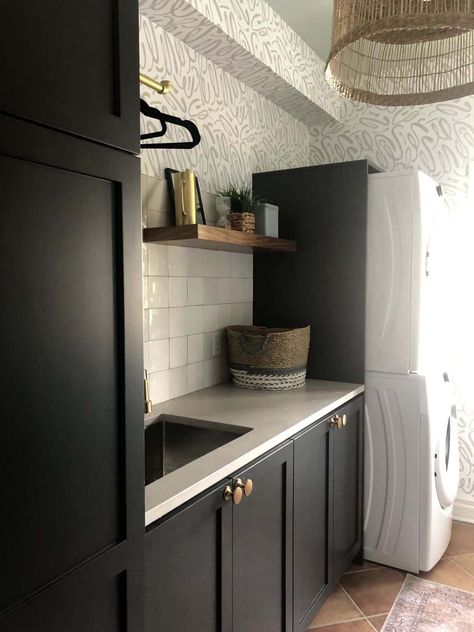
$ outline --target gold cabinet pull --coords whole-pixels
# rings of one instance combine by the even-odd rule
[[[242,480],[243,479],[237,478],[235,484],[235,488],[240,488],[243,492],[246,497],[250,496],[252,494],[253,488],[253,483],[252,479],[247,479],[244,484]]]
[[[338,415],[336,415],[330,419],[329,424],[331,428],[334,428],[341,429],[344,424],[343,423],[343,419]]]
[[[239,487],[235,487],[234,489],[229,485],[227,485],[224,490],[224,499],[228,502],[231,498],[236,506],[240,503],[243,497],[243,490]]]

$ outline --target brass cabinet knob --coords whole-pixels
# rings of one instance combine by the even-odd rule
[[[243,490],[239,487],[234,487],[234,491],[229,484],[224,490],[224,499],[228,502],[231,498],[234,504],[239,505],[243,497]]]
[[[334,428],[341,429],[343,425],[343,419],[338,415],[336,415],[330,419],[329,424],[331,428]]]
[[[237,478],[235,484],[235,488],[238,488],[242,490],[246,497],[250,496],[252,494],[253,488],[253,482],[251,479],[247,479],[244,484],[242,480],[243,479]]]

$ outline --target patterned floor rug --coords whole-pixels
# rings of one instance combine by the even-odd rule
[[[383,627],[383,632],[474,632],[474,594],[424,580],[408,574],[403,586]]]

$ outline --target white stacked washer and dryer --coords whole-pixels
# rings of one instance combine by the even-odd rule
[[[430,570],[442,556],[450,540],[453,504],[457,493],[459,473],[459,455],[456,410],[445,362],[444,341],[446,337],[446,294],[442,293],[447,261],[445,250],[447,232],[447,210],[440,187],[428,176],[418,171],[373,174],[369,177],[367,280],[366,369],[366,413],[364,555],[365,559],[414,572]]]

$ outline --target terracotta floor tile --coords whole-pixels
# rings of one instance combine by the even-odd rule
[[[450,560],[445,558],[440,560],[436,566],[430,571],[426,573],[422,572],[419,576],[424,579],[450,586],[474,593],[474,577],[471,576]]]
[[[451,558],[451,560],[461,567],[467,572],[474,576],[474,554],[470,554],[466,555],[462,555]]]
[[[449,545],[445,553],[445,557],[474,553],[474,524],[459,522],[453,522],[452,537]]]
[[[326,601],[311,624],[309,629],[320,626],[337,623],[354,619],[363,618],[363,616],[343,590],[338,585]]]
[[[390,610],[399,592],[404,580],[405,575],[399,571],[389,568],[379,568],[369,572],[357,573],[351,573],[343,576],[340,582],[351,598],[366,616],[376,615],[386,613]]]
[[[373,629],[368,622],[364,619],[356,621],[348,622],[325,626],[317,628],[318,632],[373,632]]]
[[[379,565],[373,562],[368,561],[364,560],[363,565],[353,564],[352,563],[346,572],[348,573],[357,572],[358,572],[375,569],[380,567]]]
[[[388,614],[383,614],[385,615],[380,615],[373,617],[369,617],[368,620],[377,631],[381,631],[386,620],[388,616]]]

